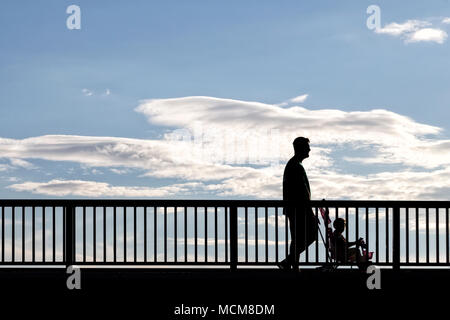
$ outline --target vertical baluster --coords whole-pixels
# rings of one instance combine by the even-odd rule
[[[419,212],[418,208],[415,208],[415,212],[416,224],[415,222],[416,230],[416,263],[418,263],[420,262],[419,245],[420,245],[419,240]]]
[[[208,230],[207,225],[208,221],[207,214],[207,207],[204,207],[204,223],[205,223],[204,227],[204,231],[205,235],[204,234],[205,246],[205,262],[209,261],[208,260]]]
[[[86,262],[86,208],[84,205],[82,210],[83,220],[83,241],[83,262]]]
[[[158,261],[157,256],[157,209],[154,205],[153,209],[154,217],[154,262],[156,262]]]
[[[288,222],[288,218],[286,212],[285,213],[286,208],[282,209],[284,210],[285,228],[285,256],[287,259],[289,252],[289,232],[288,227],[289,229]]]
[[[399,270],[400,268],[400,212],[400,208],[396,206],[396,207],[393,208],[393,221],[392,225],[393,233],[393,241],[392,239],[393,245],[393,253],[392,251],[393,259],[393,269],[395,270]]]
[[[144,214],[144,262],[147,263],[147,228],[147,222],[148,208],[149,207],[145,206],[143,214]]]
[[[348,242],[349,240],[349,209],[347,206],[345,209],[345,218],[347,226],[346,225],[345,234],[346,234],[345,236]]]
[[[35,221],[35,206],[33,206],[32,209],[32,261],[34,264],[35,260],[35,228],[36,230]]]
[[[215,261],[217,264],[218,260],[218,224],[217,217],[218,219],[217,212],[217,207],[215,207],[214,210],[214,217],[215,239]]]
[[[345,209],[345,218],[347,226],[345,230],[346,234],[345,236],[348,242],[349,238],[349,227],[348,229],[349,221],[349,209],[347,206]]]
[[[15,206],[12,206],[12,218],[11,222],[12,232],[12,240],[11,249],[12,261],[14,264],[15,260]]]
[[[317,264],[319,261],[318,257],[319,255],[319,235],[320,230],[318,212],[318,207],[315,207],[314,211],[315,213],[315,217],[317,225],[316,238],[317,239],[315,242],[315,263]]]
[[[133,252],[134,258],[134,263],[138,262],[137,261],[137,210],[136,206],[134,206],[133,211],[133,232],[134,234],[133,238],[134,242],[133,244],[134,248],[134,254]]]
[[[237,269],[238,259],[238,231],[237,233],[238,224],[237,207],[231,207],[230,210],[230,268],[232,271]]]
[[[246,205],[245,210],[245,262],[248,263],[248,208]]]
[[[225,226],[225,262],[229,262],[228,259],[228,207],[226,207],[224,208],[224,212],[225,222],[224,220]]]
[[[174,210],[174,261],[176,262],[178,261],[177,252],[177,245],[178,247],[177,241],[178,243],[177,237],[177,233],[178,225],[177,220],[178,216],[177,212],[177,208],[175,205]]]
[[[67,211],[68,207],[66,207],[68,206],[62,207],[62,218],[63,222],[62,227],[63,239],[62,237],[63,247],[63,261],[67,261],[67,252],[66,247],[67,249],[66,230],[66,223],[67,223],[66,219]],[[34,245],[33,243],[32,252],[32,260],[34,263]],[[32,211],[32,221],[33,219],[32,225],[35,225],[34,224],[34,208]],[[32,226],[32,241],[34,241],[34,227]]]
[[[168,207],[164,206],[164,262],[167,263],[167,208]]]
[[[124,262],[127,262],[127,207],[123,207],[123,242]]]
[[[405,208],[405,238],[406,256],[406,263],[409,263],[409,208]]]
[[[365,230],[366,228],[365,236],[365,240],[367,247],[366,252],[369,253],[370,241],[370,237],[369,239],[370,234],[369,229],[369,209],[367,206],[365,209]]]
[[[265,207],[265,261],[267,264],[269,260],[268,257],[268,207]]]
[[[194,260],[196,264],[198,260],[198,219],[197,206],[195,206],[194,211]]]
[[[22,262],[25,262],[25,210],[26,208],[22,206],[22,225]]]
[[[385,208],[385,225],[386,231],[385,229],[386,245],[386,263],[389,263],[389,212],[388,208]]]
[[[5,210],[4,206],[1,207],[2,211],[2,263],[6,262],[5,261],[4,255],[5,251]]]
[[[450,209],[446,208],[446,259],[447,265],[450,261],[449,248],[450,243],[449,242],[449,210]]]
[[[429,209],[427,206],[426,211],[426,262],[428,265],[429,261]]]
[[[188,260],[188,247],[187,240],[188,242],[187,233],[187,207],[184,207],[184,259],[186,263]]]
[[[42,208],[42,261],[45,262],[46,250],[46,243],[45,239],[46,233],[46,226],[45,228],[46,220],[46,208],[44,205]]]
[[[117,260],[117,220],[117,208],[115,205],[113,208],[113,247],[113,261],[116,262]]]
[[[97,220],[97,207],[93,206],[93,261],[96,262],[97,260],[96,256],[97,238],[97,231],[96,233],[97,224],[96,226]]]
[[[107,207],[103,206],[103,262],[107,263],[107,233],[106,228],[107,230],[106,215],[106,208]]]
[[[56,212],[55,214],[56,209],[54,205],[52,208],[52,246],[53,262],[56,262],[56,223],[55,219],[56,217]]]
[[[355,238],[356,242],[360,237],[359,236],[359,208],[356,207],[355,210]]]
[[[279,263],[279,246],[278,248],[279,242],[279,235],[278,224],[279,206],[275,207],[275,262]],[[246,233],[247,235],[247,231],[246,229]],[[317,248],[317,245],[316,246]]]
[[[76,255],[76,236],[75,232],[76,228],[76,215],[75,217],[76,210],[76,206],[70,205],[66,205],[63,210],[64,222],[63,228],[65,236],[64,239],[64,260],[67,265],[72,265],[77,262]],[[33,218],[35,215],[35,210],[33,210]],[[33,228],[33,234],[34,232],[34,226]],[[35,251],[33,249],[33,254]],[[33,239],[35,238],[33,235]]]
[[[335,207],[335,219],[334,221],[339,218],[339,207]],[[337,249],[335,246],[335,249],[334,256],[337,257]]]
[[[376,242],[376,263],[380,262],[379,261],[380,252],[379,251],[379,209],[380,208],[376,207]]]
[[[257,264],[258,260],[258,212],[257,207],[254,208],[255,212],[255,261]]]
[[[435,220],[436,225],[436,229],[435,233],[436,239],[436,263],[439,263],[440,259],[439,254],[440,249],[439,251],[439,208],[436,208],[436,222]]]
[[[325,260],[326,264],[329,262],[334,262],[331,260],[332,258],[330,255],[330,245],[329,241],[330,241],[328,234],[328,221],[330,221],[329,213],[329,209],[328,207],[324,207],[325,213],[324,223],[325,235],[324,233],[325,241]]]

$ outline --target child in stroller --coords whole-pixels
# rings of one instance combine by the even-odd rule
[[[367,252],[367,246],[362,238],[360,238],[356,241],[348,242],[343,235],[346,225],[346,221],[342,218],[336,218],[333,224],[335,230],[331,233],[330,238],[330,253],[332,258],[338,263],[354,263],[356,262],[361,271],[365,271],[372,256],[372,252]],[[363,248],[362,253],[359,248]]]

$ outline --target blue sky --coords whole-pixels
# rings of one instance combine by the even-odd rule
[[[3,1],[0,16],[0,192],[1,198],[69,197],[280,198],[283,165],[290,156],[292,138],[298,135],[309,135],[313,151],[305,165],[310,175],[314,198],[427,199],[446,199],[450,174],[450,107],[449,25],[445,19],[450,16],[450,1],[303,1],[43,1]],[[231,139],[233,145],[242,145],[248,132],[254,132],[255,128],[262,128],[261,139],[271,138],[283,144],[279,150],[245,147],[242,151],[249,159],[230,159],[229,151],[213,159],[214,145],[228,145],[223,139],[237,132],[238,136]],[[203,133],[208,125],[221,133],[199,147],[176,139],[172,133],[193,134],[200,127]],[[377,32],[368,29],[366,8],[375,3],[381,8],[381,29]],[[66,9],[71,3],[81,7],[81,30],[68,30]]]

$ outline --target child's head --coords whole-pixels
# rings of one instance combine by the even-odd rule
[[[337,232],[341,233],[342,232],[345,230],[346,223],[345,219],[341,218],[338,218],[333,222],[333,226]]]

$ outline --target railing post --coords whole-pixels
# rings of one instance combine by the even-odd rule
[[[75,261],[75,206],[64,206],[65,222],[64,228],[65,232],[65,244],[64,253],[65,261],[67,266],[73,265]]]
[[[398,207],[394,207],[393,210],[393,227],[392,225],[393,231],[393,269],[395,270],[399,270],[400,268],[400,208]]]
[[[233,271],[237,269],[238,255],[238,224],[237,207],[230,207],[230,269]]]

